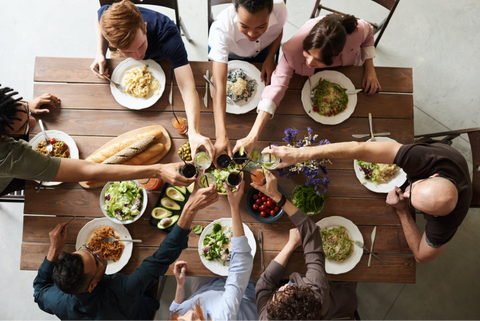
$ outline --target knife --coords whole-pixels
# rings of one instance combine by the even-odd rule
[[[370,137],[370,134],[352,134],[352,137],[357,138],[361,138]],[[382,133],[378,133],[372,134],[375,136],[388,136],[392,134],[389,132],[380,132]]]
[[[210,82],[206,81],[206,89],[204,99],[204,104],[205,108],[208,108],[208,96],[209,90],[208,85],[209,87],[209,83]],[[210,74],[209,70],[206,70],[206,78],[208,79],[210,78]]]
[[[259,236],[258,236],[260,248],[261,256],[261,264],[262,272],[265,271],[264,263],[263,246],[263,232],[261,231],[259,231]]]
[[[368,253],[369,253],[375,257],[377,259],[383,264],[385,264],[385,262],[378,256],[374,253],[373,253],[365,247],[363,243],[359,241],[355,240],[354,239],[354,244],[363,249]]]
[[[348,95],[353,95],[358,93],[359,92],[363,91],[363,89],[355,89],[353,90],[347,90],[346,93]]]
[[[371,137],[371,141],[373,142],[377,140],[376,139],[374,135],[373,134],[373,127],[372,122],[373,122],[371,113],[369,113],[369,125]]]
[[[371,246],[370,253],[368,261],[368,267],[372,266],[371,265],[371,261],[373,250],[376,234],[376,232],[377,226],[375,226],[372,232],[371,237]]]

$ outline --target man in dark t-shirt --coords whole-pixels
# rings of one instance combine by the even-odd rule
[[[200,104],[198,94],[196,90],[193,74],[181,36],[174,22],[164,15],[155,11],[140,7],[136,7],[133,3],[127,0],[123,0],[112,5],[105,5],[98,10],[96,27],[97,41],[97,51],[96,58],[90,67],[93,71],[96,67],[100,74],[95,73],[99,78],[110,77],[109,72],[106,66],[106,55],[108,44],[116,49],[125,57],[137,60],[152,59],[156,61],[163,60],[170,60],[172,65],[178,86],[184,101],[189,126],[188,133],[190,145],[194,155],[198,147],[203,146],[210,155],[215,155],[215,150],[210,139],[200,134]]]
[[[458,151],[447,145],[439,143],[423,143],[403,145],[396,142],[384,142],[366,143],[348,142],[293,149],[286,147],[277,147],[267,148],[261,153],[271,153],[281,158],[282,162],[278,168],[285,167],[305,160],[326,158],[333,159],[358,159],[373,163],[396,164],[402,168],[407,174],[409,185],[403,192],[399,187],[395,187],[387,196],[386,202],[395,209],[400,219],[407,242],[418,263],[428,263],[440,254],[454,235],[468,212],[473,192],[467,163],[465,159]],[[425,232],[422,234],[416,225],[413,216],[416,209],[422,211],[427,222]]]

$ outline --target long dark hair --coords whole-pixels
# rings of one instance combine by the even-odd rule
[[[1,88],[0,84],[0,136],[6,135],[8,130],[8,129],[13,130],[13,125],[15,121],[19,121],[22,119],[17,116],[17,112],[22,112],[26,113],[26,111],[22,109],[18,109],[16,108],[23,105],[19,102],[24,98],[20,97],[16,98],[12,97],[19,93],[8,87]]]
[[[319,21],[311,30],[308,36],[303,40],[303,50],[308,52],[313,49],[321,49],[323,63],[327,65],[333,65],[333,58],[337,56],[341,53],[346,42],[346,37],[357,29],[357,19],[352,15],[329,14]]]

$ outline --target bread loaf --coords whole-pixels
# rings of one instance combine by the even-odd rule
[[[88,157],[86,160],[91,161],[97,163],[101,163],[136,142],[148,136],[152,136],[156,139],[160,139],[163,135],[162,131],[158,129],[151,129],[124,139],[118,142],[113,143],[106,147],[100,149]]]
[[[161,143],[156,143],[152,145],[148,148],[148,149],[129,160],[123,163],[123,165],[140,165],[145,163],[151,159],[164,151],[164,145]]]
[[[143,138],[124,149],[102,162],[102,164],[122,164],[144,151],[156,138],[153,136],[148,136]]]

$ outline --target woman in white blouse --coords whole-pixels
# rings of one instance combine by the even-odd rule
[[[225,126],[226,102],[226,85],[229,60],[242,60],[250,62],[262,62],[261,79],[268,85],[275,67],[274,57],[280,45],[283,32],[283,27],[288,17],[287,9],[283,0],[235,0],[234,4],[221,12],[211,27],[208,42],[210,49],[208,58],[213,61],[213,80],[215,87],[213,98],[213,104],[216,134],[215,150],[217,155],[226,150],[231,157],[232,152]]]

